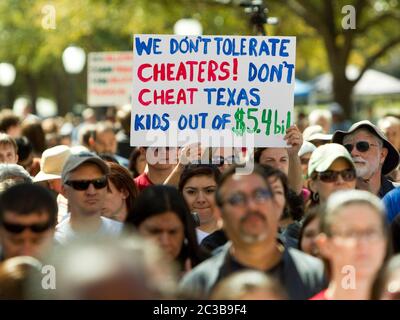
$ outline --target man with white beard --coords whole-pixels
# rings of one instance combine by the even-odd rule
[[[358,179],[356,188],[369,191],[377,195],[381,198],[387,193],[397,186],[384,176],[390,173],[399,164],[399,153],[380,130],[368,120],[363,120],[352,125],[348,131],[336,131],[332,138],[332,142],[342,144],[350,153],[355,164]]]

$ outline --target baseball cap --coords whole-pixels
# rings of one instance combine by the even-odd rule
[[[308,166],[308,176],[310,177],[314,171],[319,172],[323,172],[327,170],[337,158],[344,158],[348,160],[354,170],[355,168],[352,158],[350,154],[345,147],[339,144],[333,143],[329,143],[324,145],[320,146],[314,150],[310,158]]]
[[[106,163],[100,157],[93,153],[85,151],[82,151],[78,153],[72,153],[68,158],[63,168],[62,175],[62,180],[64,183],[67,179],[67,177],[68,173],[72,172],[80,166],[85,163],[93,163],[99,166],[101,170],[102,170],[104,174],[108,174],[109,172],[109,168]]]
[[[316,148],[317,147],[313,144],[307,141],[304,141],[298,153],[298,156],[301,157],[306,154],[308,153],[312,153]]]
[[[310,142],[316,140],[330,141],[333,135],[324,133],[323,128],[319,125],[314,125],[308,127],[304,130],[303,135],[304,140]]]

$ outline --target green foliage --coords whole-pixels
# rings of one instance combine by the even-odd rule
[[[0,61],[8,61],[16,66],[18,75],[14,90],[24,94],[27,90],[26,77],[31,77],[37,82],[39,94],[54,95],[54,77],[62,83],[66,77],[61,60],[62,51],[70,44],[81,46],[86,52],[101,51],[124,51],[132,49],[132,35],[136,33],[172,34],[174,23],[181,18],[194,17],[202,23],[205,34],[232,35],[241,35],[252,34],[248,22],[250,17],[237,5],[238,1],[232,1],[228,5],[211,0],[28,0],[1,0],[0,5]],[[277,16],[281,22],[275,26],[267,26],[268,35],[293,35],[297,37],[297,76],[303,79],[309,79],[332,68],[332,63],[329,63],[332,52],[327,45],[329,37],[339,51],[344,50],[347,35],[352,32],[351,49],[345,62],[363,65],[390,40],[400,35],[399,21],[400,1],[396,0],[267,0],[270,16]],[[340,9],[345,5],[355,5],[363,3],[363,7],[357,15],[357,29],[353,31],[344,31],[341,26],[343,15]],[[44,16],[43,7],[50,4],[54,6],[56,11],[56,28],[47,30],[42,27]],[[81,101],[85,102],[85,74],[78,78],[81,83],[79,96]],[[383,54],[380,62],[393,63],[393,58],[385,60]]]

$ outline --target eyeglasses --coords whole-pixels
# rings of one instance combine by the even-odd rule
[[[329,170],[322,172],[318,173],[318,175],[319,179],[323,182],[329,183],[336,182],[338,179],[339,175],[341,176],[343,180],[347,182],[352,181],[356,178],[356,173],[354,169],[345,169],[347,170],[337,171]]]
[[[94,188],[97,189],[101,189],[106,187],[107,185],[107,180],[106,176],[101,178],[92,180],[69,180],[65,182],[65,184],[72,187],[73,189],[81,191],[86,190],[88,189],[90,184],[93,184]]]
[[[350,144],[345,144],[344,147],[349,151],[347,152],[351,153],[354,147],[355,146],[358,151],[361,152],[367,152],[370,148],[370,146],[378,146],[375,144],[370,144],[369,142],[365,141],[360,141],[355,144],[356,145]]]
[[[369,230],[359,231],[352,230],[344,232],[332,232],[330,236],[334,237],[347,241],[352,241],[356,240],[359,241],[363,239],[367,242],[371,243],[376,242],[382,239],[383,239],[384,234],[382,230],[374,229],[367,229]]]
[[[11,223],[4,221],[2,225],[6,231],[17,234],[22,233],[25,229],[29,229],[33,232],[36,233],[40,233],[45,231],[49,229],[53,224],[51,221],[49,221],[42,223],[33,224],[29,225],[17,224]]]
[[[251,196],[248,196],[243,193],[237,193],[231,196],[225,201],[222,203],[226,203],[226,202],[235,207],[243,207],[247,205],[250,197],[255,203],[259,204],[264,202],[273,197],[272,193],[268,189],[262,188],[258,188],[260,189],[255,190]]]

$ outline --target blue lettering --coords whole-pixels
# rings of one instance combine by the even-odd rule
[[[272,45],[271,55],[274,56],[276,55],[276,46],[279,42],[280,40],[276,38],[270,38],[268,41],[273,44]]]
[[[222,117],[220,115],[216,115],[213,120],[212,123],[212,129],[217,130],[221,128],[222,122]]]
[[[257,69],[255,65],[255,64],[250,62],[249,64],[249,68],[248,81],[254,81],[256,79],[257,75]]]
[[[223,93],[227,90],[224,88],[219,88],[217,91],[217,98],[216,102],[217,106],[222,106],[220,105],[224,106],[226,103],[225,104],[223,97],[224,99],[224,97]]]
[[[162,131],[166,131],[169,127],[169,114],[167,113],[165,113],[162,115],[162,119],[164,122],[165,123],[163,127],[162,125],[160,128]]]
[[[153,38],[151,38],[147,39],[147,44],[145,41],[141,41],[139,37],[136,36],[135,39],[135,48],[138,55],[141,56],[144,50],[148,56],[151,52],[151,50],[153,42]]]
[[[256,38],[251,38],[249,42],[249,55],[252,56],[257,56],[257,52],[256,49],[258,41]]]
[[[203,89],[207,94],[207,104],[211,104],[212,102],[212,94],[210,93],[215,92],[218,90],[215,88],[205,88]]]
[[[246,90],[245,89],[241,89],[239,93],[238,98],[237,105],[242,105],[242,100],[244,100],[244,104],[247,106],[249,105],[249,101]]]
[[[206,118],[208,117],[208,113],[199,113],[199,117],[201,118],[201,128],[203,128],[203,130],[206,126]]]
[[[227,88],[227,92],[229,97],[228,98],[227,106],[230,106],[235,105],[235,99],[236,89],[231,90],[230,88]]]
[[[274,81],[274,75],[276,75],[277,81],[280,82],[281,82],[282,75],[282,71],[283,65],[281,64],[280,63],[278,68],[276,65],[273,65],[271,66],[270,79],[269,81],[272,82]]]
[[[206,54],[208,53],[208,43],[212,41],[211,40],[210,38],[202,38],[202,40],[204,43],[203,53]]]
[[[221,41],[224,39],[221,37],[216,37],[215,36],[214,41],[216,41],[217,45],[217,55],[220,55],[221,49]]]
[[[286,44],[291,42],[290,41],[289,39],[283,39],[282,38],[281,43],[279,54],[282,57],[288,57],[289,53],[285,51],[287,49]]]
[[[226,124],[230,123],[232,121],[230,120],[231,114],[223,114],[222,117],[222,129],[225,129]]]
[[[261,43],[260,50],[259,54],[262,55],[262,53],[265,53],[265,55],[270,55],[270,53],[268,45],[265,41],[262,41]]]
[[[287,83],[291,83],[292,81],[292,74],[294,67],[294,65],[292,64],[288,64],[285,60],[283,63],[288,70],[287,79]]]
[[[258,93],[259,93],[259,89],[257,88],[251,88],[250,90],[250,94],[254,99],[250,100],[250,104],[253,106],[259,106],[260,104],[260,97]]]
[[[170,38],[170,54],[174,54],[178,51],[179,47],[178,41],[176,39],[172,38],[171,40]]]
[[[246,38],[242,38],[240,42],[240,54],[243,56],[247,55],[247,52],[245,51],[246,47]]]
[[[140,115],[136,114],[135,116],[134,127],[134,131],[145,130],[145,128],[143,124],[142,125],[142,121],[144,117],[144,115]]]
[[[186,115],[181,115],[178,121],[178,128],[181,130],[185,129],[187,126],[188,121],[186,117],[184,116]]]

